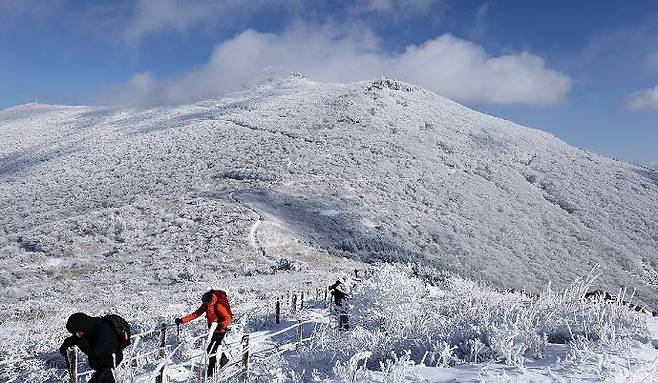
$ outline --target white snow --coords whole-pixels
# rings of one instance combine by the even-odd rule
[[[348,84],[320,84],[295,76],[270,79],[229,97],[187,105],[142,109],[26,105],[0,111],[0,308],[7,314],[0,317],[0,357],[38,352],[48,361],[63,336],[66,316],[79,309],[96,314],[113,310],[146,327],[181,314],[181,304],[192,310],[201,293],[211,286],[228,288],[238,307],[267,294],[329,283],[339,275],[364,267],[362,261],[392,260],[409,261],[452,272],[503,288],[539,292],[550,282],[554,288],[564,287],[599,264],[603,269],[595,287],[614,292],[626,287],[636,301],[658,308],[658,177],[654,171],[571,147],[551,135],[473,111],[423,89],[405,84],[381,80]]]

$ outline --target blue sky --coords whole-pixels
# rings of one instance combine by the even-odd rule
[[[128,103],[149,104],[187,102],[220,95],[238,88],[270,67],[301,72],[314,80],[344,82],[368,79],[385,75],[416,83],[476,109],[555,134],[572,145],[624,159],[649,163],[658,162],[658,1],[590,1],[380,0],[337,1],[277,0],[152,0],[124,1],[0,0],[0,108],[35,101],[63,104]]]

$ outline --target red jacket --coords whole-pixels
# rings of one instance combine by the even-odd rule
[[[219,323],[215,332],[221,332],[226,331],[233,318],[226,296],[226,293],[220,290],[217,290],[213,292],[211,301],[207,304],[204,304],[192,313],[181,318],[182,323],[187,323],[197,318],[205,313],[207,321],[209,325],[214,322]]]

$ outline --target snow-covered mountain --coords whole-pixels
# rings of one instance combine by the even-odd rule
[[[548,284],[565,285],[600,264],[603,268],[599,282],[604,289],[634,288],[640,301],[658,307],[658,177],[655,172],[575,148],[549,134],[476,112],[423,89],[388,79],[342,85],[313,83],[300,75],[266,80],[229,97],[189,105],[143,109],[26,105],[0,111],[0,258],[2,262],[0,298],[12,309],[8,322],[26,314],[26,303],[59,313],[71,290],[85,284],[88,294],[103,295],[108,302],[117,296],[194,281],[202,284],[209,276],[268,274],[276,269],[323,270],[354,267],[354,261],[398,260],[420,262],[509,288],[535,290]]]

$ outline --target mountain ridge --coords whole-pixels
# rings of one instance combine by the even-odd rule
[[[658,284],[658,182],[642,172],[641,168],[569,146],[551,134],[476,112],[424,89],[394,80],[382,79],[351,84],[318,84],[297,76],[263,80],[238,93],[188,105],[144,108],[58,107],[31,106],[0,110],[0,183],[5,231],[0,240],[4,260],[34,262],[57,259],[88,266],[102,259],[126,266],[135,252],[139,259],[168,262],[172,270],[185,267],[176,256],[210,267],[212,259],[230,258],[234,264],[224,272],[269,272],[267,259],[254,258],[243,236],[255,209],[270,223],[262,228],[277,233],[262,243],[277,256],[310,265],[326,253],[369,262],[380,260],[420,262],[509,288],[541,289],[550,282],[561,287],[601,264],[600,287],[615,291],[623,287],[636,290],[639,300],[658,307],[655,289]],[[22,279],[33,280],[35,293],[42,287],[32,278],[62,270],[21,273],[10,267],[7,286],[16,287]],[[158,284],[174,277],[161,270],[149,277]],[[246,271],[239,265],[244,257],[254,264]],[[104,271],[92,268],[81,280]]]

